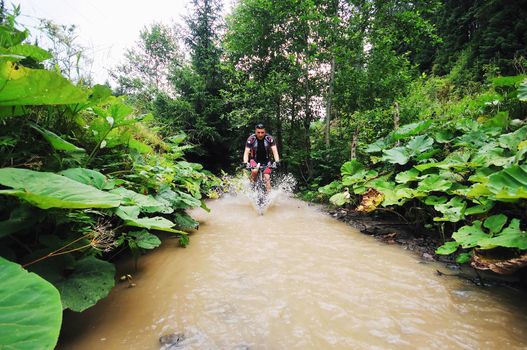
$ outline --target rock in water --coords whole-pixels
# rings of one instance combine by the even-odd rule
[[[163,345],[166,345],[171,346],[176,345],[180,343],[185,339],[185,335],[182,333],[174,333],[170,334],[164,335],[159,338],[159,342]]]

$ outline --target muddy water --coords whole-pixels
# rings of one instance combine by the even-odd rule
[[[186,249],[178,248],[176,240],[165,240],[161,249],[140,259],[139,269],[134,275],[136,287],[127,289],[126,284],[119,284],[112,293],[95,307],[80,315],[66,317],[64,324],[64,336],[59,347],[63,349],[382,349],[525,349],[527,345],[527,312],[525,296],[508,289],[482,289],[460,279],[435,275],[438,265],[422,263],[414,256],[398,247],[384,245],[323,214],[315,208],[297,200],[278,198],[263,216],[259,216],[243,196],[226,198],[210,203],[211,214],[200,210],[193,213],[202,223]],[[158,337],[171,333],[185,333],[185,339],[176,347],[160,346]]]

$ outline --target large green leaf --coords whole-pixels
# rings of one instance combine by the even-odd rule
[[[364,167],[361,163],[356,160],[351,160],[353,161],[348,161],[344,163],[341,167],[341,175],[353,175],[358,172],[364,169]]]
[[[339,193],[338,193],[334,195],[329,199],[331,203],[332,203],[337,206],[342,206],[345,204],[350,202],[350,195],[348,191],[343,192]]]
[[[153,249],[161,245],[161,240],[156,236],[150,233],[146,230],[140,230],[142,231],[137,231],[129,232],[127,235],[131,237],[139,248],[148,249]]]
[[[418,185],[417,189],[422,192],[432,192],[437,191],[444,192],[451,188],[453,183],[436,174],[430,174],[425,177]]]
[[[106,297],[115,284],[114,278],[115,272],[115,268],[113,264],[96,258],[92,256],[88,256],[79,260],[75,263],[74,270],[70,275],[54,283],[61,294],[62,304],[64,309],[68,308],[74,311],[80,312],[94,305],[101,299]]]
[[[514,162],[515,158],[507,154],[509,152],[502,148],[498,147],[496,143],[492,142],[485,145],[479,149],[470,162],[476,165],[485,167],[489,167],[493,165],[501,167],[510,165]]]
[[[5,349],[31,350],[36,349],[53,349],[58,339],[62,317],[62,307],[59,293],[54,286],[34,273],[29,273],[19,265],[0,257],[0,344],[0,348]]]
[[[382,160],[388,162],[392,164],[398,164],[402,165],[407,164],[411,156],[407,148],[405,147],[394,147],[394,148],[386,150],[383,151],[383,153]]]
[[[444,196],[441,196],[429,195],[425,197],[421,200],[427,205],[434,205],[443,204],[447,202],[448,200],[448,198]]]
[[[153,213],[158,212],[168,214],[174,211],[170,206],[169,202],[161,198],[158,200],[152,196],[148,196],[140,194],[136,192],[126,189],[122,187],[117,187],[109,192],[119,195],[123,198],[122,202],[127,205],[132,205],[136,206],[140,208],[142,212],[149,213]]]
[[[370,153],[375,153],[380,152],[385,149],[389,146],[389,143],[383,138],[384,139],[380,139],[370,144],[366,147],[365,152]]]
[[[466,209],[465,211],[465,215],[471,215],[482,214],[487,212],[493,208],[496,202],[490,201],[487,203],[483,204],[479,204]]]
[[[382,203],[383,206],[398,205],[402,205],[410,199],[422,197],[426,195],[426,194],[418,190],[406,187],[406,185],[398,185],[392,189],[387,188],[381,189],[377,189],[384,195],[384,199]]]
[[[511,133],[501,135],[499,138],[499,145],[504,148],[507,148],[515,152],[518,150],[518,146],[522,141],[527,140],[527,125]]]
[[[445,243],[441,246],[436,249],[435,252],[437,254],[444,255],[448,255],[453,253],[458,250],[459,244],[459,243],[455,241],[451,241]]]
[[[419,134],[428,129],[432,124],[432,120],[424,120],[426,121],[417,122],[401,126],[400,128],[391,133],[392,139],[398,140],[406,138],[415,135]]]
[[[88,92],[80,88],[75,86],[67,79],[54,72],[40,69],[32,69],[24,67],[16,63],[8,62],[0,62],[0,106],[41,105],[51,105],[81,103],[87,100],[88,96]]]
[[[336,193],[341,191],[343,186],[340,181],[334,181],[329,184],[321,187],[318,190],[318,192],[324,194],[328,196],[331,196]]]
[[[23,58],[30,57],[38,61],[43,61],[52,57],[49,52],[37,46],[29,44],[20,44],[7,48],[0,48],[0,57],[12,55],[15,56],[19,56],[20,58],[15,60],[18,61]]]
[[[466,202],[462,198],[458,197],[454,197],[447,202],[443,204],[438,204],[434,205],[434,209],[443,214],[443,217],[436,217],[432,220],[437,221],[442,221],[457,222],[464,218],[464,214],[466,206]]]
[[[394,180],[398,183],[402,183],[404,184],[409,182],[416,181],[418,180],[419,172],[417,169],[413,168],[412,169],[397,174]]]
[[[199,222],[195,220],[189,215],[185,213],[176,213],[175,216],[175,222],[178,228],[183,229],[195,229],[199,226]]]
[[[500,232],[507,221],[507,216],[503,214],[496,214],[498,215],[493,215],[487,218],[484,222],[483,226],[488,229],[493,234]]]
[[[441,153],[441,150],[437,148],[433,148],[423,153],[417,153],[413,155],[413,158],[419,162],[422,163],[427,160],[428,160],[437,154]]]
[[[41,133],[46,140],[50,143],[53,149],[62,151],[71,152],[85,152],[84,148],[80,148],[69,142],[63,139],[58,135],[35,124],[31,124],[31,127]]]
[[[112,89],[105,85],[96,84],[98,85],[93,86],[90,92],[87,100],[83,103],[73,105],[72,108],[76,110],[82,110],[87,108],[91,106],[95,106],[98,104],[102,104],[112,96]]]
[[[517,75],[515,76],[502,76],[496,77],[491,79],[491,82],[494,87],[514,87],[525,78],[525,75]]]
[[[479,245],[479,241],[490,237],[481,229],[482,222],[478,220],[473,222],[473,225],[461,227],[458,231],[454,232],[452,236],[463,248],[473,248]]]
[[[117,195],[101,191],[94,187],[77,182],[66,177],[52,173],[44,172],[39,172],[26,169],[10,168],[2,168],[0,171],[0,185],[13,188],[12,189],[0,190],[0,194],[15,196],[43,209],[47,209],[55,207],[60,208],[110,208],[119,206],[121,202],[121,197]]]
[[[469,187],[469,191],[466,192],[465,195],[468,199],[469,198],[488,197],[493,195],[486,184],[478,183],[477,183]]]
[[[493,117],[487,120],[484,124],[485,128],[489,131],[492,131],[496,130],[498,135],[499,134],[508,127],[510,122],[509,113],[506,111],[500,111]]]
[[[25,28],[23,31],[16,29],[8,24],[8,21],[4,21],[3,24],[0,24],[0,47],[8,48],[19,44],[23,42],[29,35],[29,31]]]
[[[488,183],[489,179],[489,176],[495,173],[496,172],[493,168],[489,168],[485,167],[486,168],[480,168],[476,169],[475,173],[468,178],[469,181],[474,182],[484,183]]]
[[[421,135],[414,137],[410,140],[406,146],[406,147],[409,151],[409,152],[412,156],[423,153],[431,149],[433,145],[434,141],[433,139],[425,135]]]
[[[448,155],[443,161],[434,163],[428,163],[417,165],[414,167],[420,171],[423,171],[432,168],[448,169],[452,168],[460,170],[471,166],[468,162],[470,158],[470,153],[463,151],[456,151],[458,152],[453,152]]]
[[[507,201],[527,198],[527,164],[519,166],[519,165],[512,166],[494,174],[490,175],[488,184],[487,184],[489,191],[493,193],[498,200]]]
[[[180,230],[174,229],[175,223],[165,218],[161,217],[143,218],[139,218],[140,208],[135,206],[120,206],[115,212],[115,214],[124,220],[125,225],[129,226],[136,227],[144,228],[150,230],[156,230],[169,232],[183,234],[188,234],[185,232]]]
[[[168,188],[161,190],[155,198],[166,201],[175,209],[184,209],[198,207],[202,205],[201,201],[195,198],[191,195],[187,193],[180,191],[174,191]]]
[[[516,219],[513,219],[508,227],[504,229],[497,236],[490,238],[483,239],[479,241],[479,245],[484,249],[492,248],[497,246],[511,248],[515,248],[525,250],[527,250],[527,232],[520,230],[520,220]]]
[[[107,190],[112,189],[116,186],[113,180],[112,181],[108,180],[106,176],[99,172],[91,169],[81,168],[71,168],[60,172],[59,174],[81,183],[95,187],[101,190]]]
[[[438,130],[438,131],[434,133],[434,137],[437,143],[447,143],[451,141],[455,136],[453,132],[451,130],[445,129],[441,129],[443,130]]]
[[[344,175],[342,179],[342,185],[345,186],[350,186],[359,183],[363,182],[368,181],[378,176],[378,175],[377,171],[373,170],[369,170],[363,169],[352,175]]]
[[[488,143],[492,140],[491,136],[486,133],[485,131],[481,130],[474,130],[476,131],[471,131],[461,135],[453,140],[454,145],[460,147],[464,147],[472,149],[478,149]]]

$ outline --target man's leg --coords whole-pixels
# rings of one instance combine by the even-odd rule
[[[266,189],[267,192],[270,192],[271,191],[270,174],[268,173],[264,173],[264,177]]]
[[[255,183],[258,175],[258,169],[252,169],[251,172],[250,176],[252,183]]]
[[[255,183],[258,175],[258,169],[254,168],[250,170],[252,171],[251,172],[250,177],[253,184]],[[251,159],[250,162],[250,166],[252,167],[256,167],[257,165],[257,163],[253,160],[255,159]]]

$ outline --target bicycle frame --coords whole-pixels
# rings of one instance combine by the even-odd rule
[[[258,173],[255,181],[253,185],[253,188],[256,193],[256,203],[261,214],[261,210],[266,206],[267,202],[267,195],[268,195],[265,183],[264,172],[267,168],[276,169],[276,165],[272,164],[268,165],[259,165],[251,167],[249,165],[246,169],[252,170],[257,169]]]

